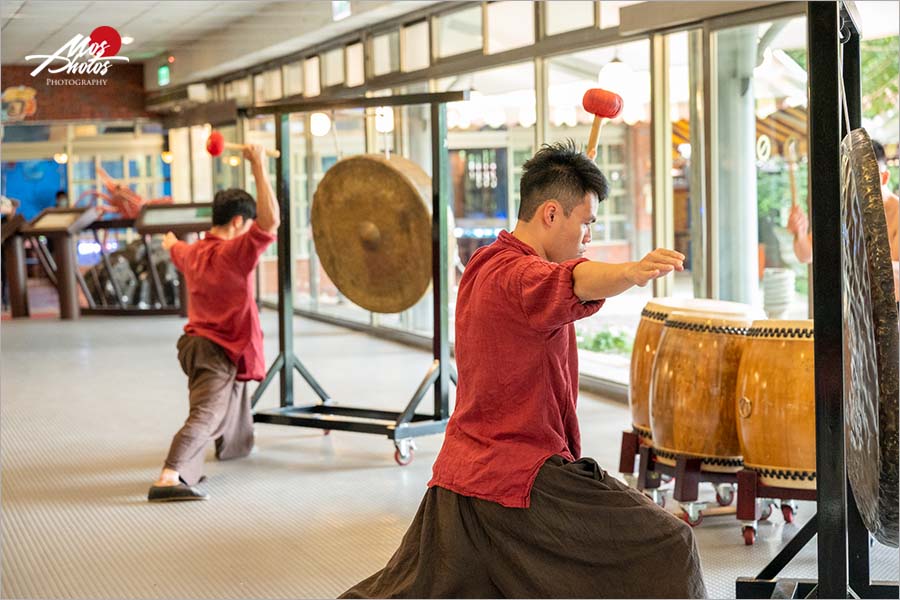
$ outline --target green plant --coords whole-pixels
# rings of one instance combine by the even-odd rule
[[[628,354],[632,352],[633,337],[626,332],[615,332],[608,330],[601,331],[583,336],[579,336],[578,341],[578,348],[594,352],[624,354]]]

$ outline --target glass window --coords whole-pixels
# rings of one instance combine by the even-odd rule
[[[323,72],[324,86],[328,87],[344,83],[344,48],[342,47],[328,51],[324,55],[324,67]]]
[[[513,1],[503,1],[501,2],[493,2],[487,5],[488,32],[487,53],[492,54],[524,46],[534,44],[534,3]]]
[[[265,89],[264,78],[262,74],[258,74],[253,77],[254,93],[254,104],[261,104],[265,102]]]
[[[472,7],[439,16],[436,21],[435,33],[437,37],[437,51],[438,57],[446,57],[482,49],[483,42],[482,19],[482,9],[480,4]]]
[[[808,165],[807,135],[806,20],[800,17],[721,30],[715,33],[717,70],[713,75],[716,94],[717,135],[713,149],[714,187],[712,191],[713,226],[718,290],[721,299],[743,302],[763,308],[770,318],[808,318],[808,267],[795,253],[792,234],[786,227],[793,204],[808,213],[807,190]]]
[[[206,143],[212,130],[209,124],[190,126],[190,135],[191,169],[190,173],[191,181],[191,202],[211,202],[213,198],[212,181],[212,169],[213,157],[206,151]],[[214,159],[219,161],[224,159],[220,158]]]
[[[455,236],[462,265],[466,263],[477,248],[492,242],[501,230],[514,228],[518,208],[522,164],[533,154],[535,115],[534,66],[529,62],[447,78],[438,82],[440,91],[470,90],[470,101],[449,103],[447,115],[451,182],[451,200],[455,221]]]
[[[250,77],[246,77],[228,82],[225,85],[225,99],[234,99],[240,104],[247,103],[252,100],[251,85],[251,81]]]
[[[672,191],[673,215],[672,231],[673,235],[673,248],[685,255],[684,271],[672,273],[673,289],[671,296],[682,297],[707,297],[705,270],[705,223],[703,217],[701,172],[693,169],[692,139],[696,127],[701,128],[697,100],[702,88],[701,82],[693,79],[702,77],[701,31],[689,32],[680,32],[667,36],[669,48],[669,62],[666,66],[669,91],[669,114],[672,158],[670,183]],[[694,160],[702,161],[703,157],[699,154]]]
[[[321,93],[320,80],[320,60],[318,56],[314,56],[305,60],[304,67],[304,96],[309,97],[317,96]]]
[[[418,23],[404,27],[402,30],[401,45],[402,59],[401,64],[403,72],[409,72],[419,70],[430,66],[430,51],[428,21],[423,21]]]
[[[346,47],[346,53],[347,69],[346,84],[349,88],[365,84],[364,53],[362,43],[355,43]]]
[[[545,12],[545,34],[549,36],[561,33],[590,27],[594,26],[594,2],[582,0],[563,1],[559,0],[549,0],[543,3]]]
[[[284,96],[288,97],[298,95],[303,92],[303,63],[299,61],[294,63],[288,64],[283,66],[282,73]]]
[[[373,76],[378,76],[394,72],[399,71],[400,67],[400,56],[399,31],[394,31],[381,35],[375,36],[372,41]]]
[[[582,110],[581,100],[586,89],[598,87],[615,90],[622,96],[626,110],[616,118],[606,123],[601,131],[596,162],[608,179],[610,187],[609,197],[601,203],[586,255],[590,259],[611,262],[639,260],[653,247],[649,41],[640,41],[555,57],[549,60],[547,142],[551,143],[571,139],[584,143],[588,138],[594,116]],[[645,286],[608,299],[601,312],[576,324],[582,371],[601,378],[627,384],[629,376],[631,344],[640,319],[640,308],[652,295],[652,286]]]
[[[265,101],[270,102],[278,100],[283,97],[282,86],[282,75],[281,70],[276,68],[263,72],[263,92]]]

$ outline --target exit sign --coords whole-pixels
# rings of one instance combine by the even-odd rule
[[[157,82],[160,87],[168,85],[170,82],[170,69],[169,65],[163,65],[158,67],[157,74]]]

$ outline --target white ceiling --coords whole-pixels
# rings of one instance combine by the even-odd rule
[[[255,0],[108,0],[4,0],[1,5],[0,60],[4,64],[26,64],[25,57],[30,54],[51,54],[76,34],[88,35],[98,26],[109,25],[122,35],[134,38],[134,43],[123,47],[118,54],[153,68],[163,53],[170,53],[178,57],[172,77],[173,85],[221,75],[288,54],[431,4],[433,0],[398,1],[378,0],[351,0],[352,16],[337,22],[333,21],[331,0]]]
[[[2,0],[2,38],[0,46],[0,60],[5,64],[23,64],[25,55],[34,54],[51,54],[77,33],[87,36],[96,26],[105,25],[113,27],[123,36],[133,36],[134,43],[123,47],[119,54],[138,62],[176,47],[208,36],[235,22],[252,15],[273,2],[272,0],[215,2],[211,1],[116,1]]]

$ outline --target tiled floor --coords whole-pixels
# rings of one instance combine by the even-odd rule
[[[2,598],[265,598],[332,597],[382,566],[395,549],[421,500],[442,436],[421,437],[413,464],[402,468],[394,464],[389,440],[371,435],[258,425],[258,452],[241,461],[208,464],[210,502],[183,505],[148,505],[144,495],[160,466],[170,440],[186,414],[186,379],[177,365],[174,348],[183,320],[168,318],[85,318],[74,323],[55,320],[4,321],[0,329],[0,460],[2,464]],[[340,404],[396,409],[406,404],[432,360],[430,354],[319,323],[296,321],[296,353]],[[779,515],[761,525],[758,544],[746,548],[734,517],[709,518],[696,530],[710,595],[733,598],[735,577],[756,574],[814,511],[813,505],[802,505],[798,524],[784,525]],[[617,465],[621,430],[630,423],[626,406],[584,395],[579,405],[584,451],[609,469]],[[897,578],[897,551],[875,545],[873,567],[875,578]],[[815,547],[811,544],[785,572],[792,576],[815,577]],[[265,312],[263,321],[268,358],[276,356],[277,332],[274,312]],[[311,392],[298,380],[298,402],[312,402]],[[264,396],[261,406],[276,406],[276,384]]]

